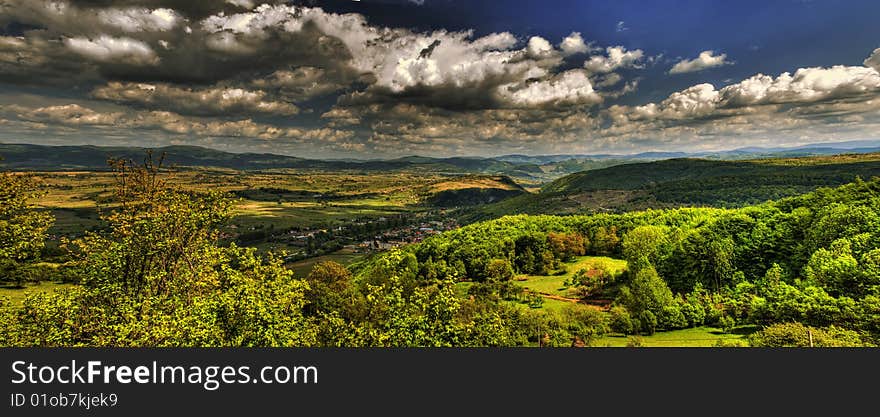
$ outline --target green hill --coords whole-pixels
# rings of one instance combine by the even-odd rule
[[[474,215],[474,219],[492,218],[508,214],[522,214],[596,212],[619,212],[652,208],[665,208],[691,206],[739,207],[806,193],[820,187],[841,185],[852,181],[857,177],[868,179],[880,175],[880,153],[829,156],[728,161],[683,158],[622,165],[570,174],[545,185],[538,194],[525,195],[484,207]]]

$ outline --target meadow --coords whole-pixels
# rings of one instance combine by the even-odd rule
[[[714,347],[719,346],[719,342],[726,346],[747,347],[748,343],[746,337],[757,329],[753,326],[746,326],[735,328],[728,332],[713,327],[703,326],[694,328],[657,332],[652,335],[630,336],[615,334],[604,335],[591,341],[590,346],[595,347],[704,347]]]

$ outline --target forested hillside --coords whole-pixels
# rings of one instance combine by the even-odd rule
[[[107,226],[63,242],[54,255],[64,263],[42,263],[44,241],[53,218],[31,204],[39,192],[38,176],[4,172],[0,197],[0,273],[6,287],[20,286],[23,278],[50,270],[68,284],[62,290],[33,292],[17,299],[0,299],[0,340],[7,346],[587,346],[609,335],[650,335],[659,331],[711,327],[727,333],[749,328],[751,346],[875,346],[880,339],[880,179],[852,183],[760,205],[737,208],[686,208],[571,216],[509,216],[448,231],[415,244],[372,256],[348,268],[333,262],[318,263],[307,275],[295,276],[277,253],[259,254],[254,248],[240,247],[224,239],[232,208],[230,197],[219,190],[200,191],[185,187],[148,158],[145,166],[114,160],[116,184],[109,208],[100,215]],[[522,284],[524,278],[572,289],[579,299],[555,296]],[[558,304],[544,308],[549,299]]]
[[[629,270],[621,283],[604,283],[589,279],[571,284],[591,287],[614,286],[615,306],[608,313],[612,328],[624,332],[649,332],[709,324],[728,326],[748,323],[762,326],[795,322],[838,335],[841,343],[876,343],[880,327],[880,181],[860,181],[835,189],[824,188],[803,196],[741,209],[693,208],[585,216],[512,216],[464,227],[363,266],[359,276],[369,279],[384,275],[399,275],[417,282],[433,279],[474,280],[479,292],[504,299],[507,285],[497,272],[512,269],[514,273],[549,274],[575,254],[605,255],[628,260]],[[760,333],[753,343],[784,343],[764,338],[781,337]],[[398,268],[387,271],[388,258],[394,259]],[[771,333],[794,329],[774,327]]]
[[[837,186],[853,181],[856,177],[869,178],[880,175],[880,153],[812,157],[765,159],[741,161],[727,161],[696,159],[675,159],[622,165],[576,173],[560,178],[544,186],[539,194],[523,196],[487,207],[475,214],[475,218],[486,219],[511,214],[619,212],[652,208],[666,208],[690,206],[739,207],[802,194],[824,186]]]

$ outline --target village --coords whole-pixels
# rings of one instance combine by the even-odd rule
[[[431,236],[461,227],[455,218],[446,216],[446,210],[434,213],[421,213],[372,218],[351,219],[339,226],[293,228],[273,233],[265,239],[269,242],[286,247],[289,253],[285,259],[289,262],[322,255],[344,249],[350,253],[369,254],[385,251],[405,245],[417,243]]]

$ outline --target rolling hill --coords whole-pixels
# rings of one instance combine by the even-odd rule
[[[587,212],[617,212],[646,209],[691,206],[737,207],[802,194],[823,186],[835,186],[851,182],[857,177],[868,179],[880,175],[880,153],[809,157],[730,161],[684,158],[620,165],[567,175],[544,186],[539,193],[519,196],[499,203],[486,206],[474,214],[474,219],[492,218],[508,214],[578,213]]]

